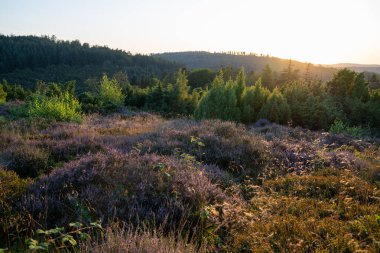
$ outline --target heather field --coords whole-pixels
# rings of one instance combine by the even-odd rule
[[[33,118],[1,118],[0,125],[0,252],[150,252],[380,252],[380,141],[374,137],[353,137],[348,135],[273,124],[262,120],[252,125],[243,125],[226,121],[212,120],[197,121],[185,118],[170,119],[144,112],[126,112],[105,115],[95,114],[85,115],[81,122],[54,122]]]

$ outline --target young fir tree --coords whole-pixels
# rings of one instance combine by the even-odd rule
[[[246,89],[246,77],[244,68],[241,68],[237,75],[236,80],[236,93],[237,105],[240,109],[242,112],[242,101],[244,93]]]
[[[223,88],[224,88],[224,96],[221,98],[223,111],[221,117],[222,120],[234,121],[239,122],[240,120],[240,107],[239,109],[238,104],[237,91],[238,87],[234,81],[230,80],[229,80]]]
[[[221,100],[222,101],[224,97],[224,86],[223,71],[220,71],[218,75],[214,79],[210,89],[200,100],[197,108],[195,112],[195,117],[199,119],[206,118],[214,119],[221,118],[223,113]]]
[[[259,114],[259,118],[265,118],[272,122],[281,124],[285,124],[289,121],[290,117],[290,109],[285,98],[277,88],[275,88],[271,94],[269,96],[265,104],[261,109]]]
[[[198,107],[195,112],[195,117],[199,119],[204,118],[219,119],[233,121],[239,121],[240,117],[240,111],[237,106],[236,85],[234,81],[230,80],[225,83],[223,76],[223,71],[220,71],[214,80],[212,85],[209,91],[203,96],[199,102]]]
[[[273,90],[275,87],[274,73],[273,72],[269,65],[267,64],[262,71],[261,75],[262,83],[264,86],[271,90]]]
[[[363,102],[367,102],[369,99],[369,93],[367,83],[366,84],[364,73],[361,73],[357,75],[355,79],[354,86],[352,93],[352,97],[355,98],[356,98]]]
[[[242,106],[243,108],[241,118],[242,122],[247,124],[255,122],[258,118],[257,117],[263,105],[265,104],[266,100],[270,93],[268,89],[264,88],[261,83],[261,78],[259,78],[256,82],[254,86],[248,88],[245,93],[243,99]]]
[[[185,70],[179,70],[178,74],[177,72],[177,77],[176,82],[173,86],[170,96],[170,106],[171,108],[173,113],[178,114],[186,114],[193,113],[189,111],[189,106],[191,102],[191,98],[189,94],[189,91],[190,87],[188,86],[188,82]]]

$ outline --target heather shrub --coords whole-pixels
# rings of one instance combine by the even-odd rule
[[[15,172],[11,171],[7,171],[0,167],[0,233],[0,247],[6,246],[5,243],[9,238],[9,234],[16,234],[22,230],[23,222],[21,214],[17,212],[16,206],[19,202],[22,194],[25,190],[30,181],[21,179],[19,177]],[[13,238],[14,241],[17,238]]]
[[[49,172],[50,168],[49,163],[49,154],[45,150],[38,148],[34,146],[24,144],[17,146],[12,146],[5,151],[3,156],[7,162],[7,168],[17,173],[21,177],[31,177],[33,178],[43,174]]]
[[[199,220],[199,214],[202,208],[209,203],[217,202],[223,200],[223,193],[206,177],[203,167],[190,162],[162,156],[152,155],[123,154],[110,150],[107,155],[99,154],[85,157],[79,160],[66,164],[63,168],[54,170],[51,174],[39,180],[29,188],[28,192],[23,199],[23,208],[31,214],[35,219],[46,227],[59,226],[73,220],[85,221],[99,219],[105,222],[115,219],[128,221],[135,225],[140,222],[160,225],[167,219],[171,221],[168,227],[177,228],[181,222],[190,222],[187,224],[196,224]]]
[[[73,138],[68,140],[56,141],[47,142],[41,145],[48,148],[52,159],[57,162],[68,161],[89,153],[95,153],[102,150],[102,145],[96,142],[93,138],[86,136],[80,136],[77,138]]]
[[[181,120],[182,121],[176,121],[169,125],[151,134],[134,141],[141,143],[139,145],[142,152],[150,152],[168,155],[179,154],[189,154],[206,164],[216,164],[222,169],[234,173],[238,176],[243,176],[247,174],[253,175],[257,175],[265,165],[269,159],[264,141],[259,137],[253,135],[247,132],[243,126],[232,123],[213,120],[198,122]]]

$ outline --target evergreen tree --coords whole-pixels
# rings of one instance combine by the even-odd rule
[[[278,88],[275,88],[271,94],[269,95],[268,99],[265,104],[260,111],[259,116],[259,118],[265,118],[272,122],[276,123],[285,124],[289,121],[291,112],[286,100],[281,93]]]
[[[241,68],[237,75],[236,80],[236,93],[237,107],[241,109],[239,110],[242,110],[242,101],[244,93],[246,89],[246,77],[244,68]]]
[[[214,80],[210,89],[200,100],[197,108],[195,112],[195,117],[199,119],[205,118],[214,119],[222,118],[223,113],[222,106],[222,101],[224,98],[224,86],[223,71],[221,70]]]
[[[291,59],[290,61],[289,59],[289,63],[287,68],[283,70],[280,76],[280,82],[281,84],[285,84],[289,82],[295,81],[299,79],[299,73],[298,75],[299,70],[293,70],[293,67]]]
[[[247,124],[255,122],[258,118],[257,119],[258,114],[265,103],[270,93],[266,88],[262,87],[261,81],[261,77],[256,82],[254,86],[249,87],[246,91],[243,98],[242,106],[243,108],[241,118],[242,122]]]
[[[355,85],[356,73],[346,68],[341,70],[340,70],[336,73],[331,81],[327,83],[328,88],[330,93],[334,96],[339,97],[347,97],[351,96],[353,89]]]
[[[180,70],[177,74],[177,78],[176,82],[173,86],[172,92],[170,96],[170,106],[173,112],[179,114],[184,114],[193,113],[188,111],[189,110],[189,106],[191,99],[189,92],[190,87],[188,86],[188,82],[185,70]]]
[[[367,102],[369,99],[369,95],[368,86],[365,80],[365,78],[364,73],[361,73],[357,75],[355,79],[354,86],[352,93],[352,97],[355,98],[356,98],[363,102]]]
[[[223,71],[221,70],[217,76],[216,76],[210,89],[200,100],[197,108],[195,112],[195,117],[199,119],[204,118],[219,119],[233,121],[239,122],[240,118],[240,110],[237,106],[236,87],[236,83],[230,79],[226,84],[223,77]]]
[[[262,71],[261,76],[261,78],[263,86],[267,87],[268,89],[273,90],[275,87],[274,73],[273,72],[269,65],[267,64]]]
[[[240,109],[238,106],[237,89],[238,87],[234,81],[230,80],[229,80],[223,88],[224,88],[224,95],[222,98],[222,109],[223,107],[222,115],[221,119],[224,120],[240,122],[240,115],[241,114]]]
[[[314,96],[308,85],[304,82],[292,82],[294,83],[289,83],[284,86],[283,94],[287,101],[289,105],[291,111],[291,115],[292,123],[296,125],[305,127],[307,123],[307,120],[310,115],[308,115],[308,107],[307,100],[310,98],[314,98]],[[319,101],[315,101],[316,103]],[[311,101],[313,100],[308,100]]]

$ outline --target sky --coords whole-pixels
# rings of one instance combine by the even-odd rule
[[[112,48],[117,48],[136,53],[150,53],[184,51],[241,51],[267,54],[278,57],[322,64],[345,63],[380,64],[380,0],[211,0],[65,0],[0,0],[0,34],[11,35],[55,35],[58,39],[67,40],[77,39],[95,45],[106,45]]]

